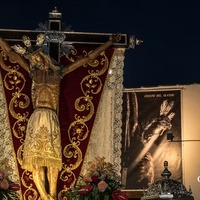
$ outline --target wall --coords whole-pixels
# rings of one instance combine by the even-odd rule
[[[182,92],[183,96],[182,101],[182,140],[200,140],[200,88],[200,84],[194,84],[190,85],[184,85],[183,88]],[[196,200],[200,199],[200,156],[199,158],[200,152],[200,141],[184,141],[186,142],[182,142],[182,146],[183,176],[183,181],[184,185],[188,188],[190,185],[192,190],[194,198]],[[197,179],[197,178],[199,177],[199,183]]]

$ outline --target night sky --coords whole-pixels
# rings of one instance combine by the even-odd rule
[[[20,29],[33,30],[37,28],[39,23],[43,23],[48,20],[48,13],[56,6],[63,15],[62,20],[67,26],[70,25],[73,31],[80,32],[109,33],[116,33],[118,32],[131,35],[136,35],[137,38],[144,40],[144,43],[134,49],[127,49],[125,54],[124,79],[124,88],[132,88],[145,86],[172,85],[200,83],[200,10],[198,5],[198,1],[157,0],[121,0],[123,1],[111,0],[102,1],[96,0],[86,0],[84,1],[72,0],[12,0],[10,1],[2,1],[0,8],[0,29]]]

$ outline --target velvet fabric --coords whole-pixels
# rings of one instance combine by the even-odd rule
[[[76,184],[77,178],[79,177],[87,148],[96,113],[109,67],[109,63],[112,57],[113,52],[113,48],[109,48],[103,53],[93,62],[79,68],[68,74],[61,80],[60,91],[60,96],[58,114],[61,131],[63,166],[60,172],[58,182],[58,199],[63,199],[66,190]],[[33,110],[31,99],[31,79],[26,71],[15,61],[9,59],[0,48],[0,67],[7,107],[9,120],[13,143],[13,150],[15,151],[16,161],[16,169],[19,175],[19,180],[21,187],[21,198],[25,200],[31,197],[36,200],[39,199],[39,195],[32,178],[32,174],[28,171],[22,169],[21,165],[23,154],[23,143],[25,138],[25,134],[27,122]],[[85,56],[96,47],[87,45],[80,45],[75,47],[74,53],[67,57],[62,55],[60,63],[63,67],[76,60],[81,56]]]

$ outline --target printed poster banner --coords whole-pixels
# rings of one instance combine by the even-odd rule
[[[172,133],[175,140],[181,140],[181,90],[168,90],[152,90],[146,91],[142,90],[136,91],[125,90],[123,93],[122,132],[122,181],[126,188],[127,189],[144,189],[149,187],[154,181],[162,179],[161,173],[164,171],[164,161],[168,161],[170,170],[172,174],[171,178],[180,182],[182,178],[181,147],[181,142],[169,142],[167,139],[167,133]]]

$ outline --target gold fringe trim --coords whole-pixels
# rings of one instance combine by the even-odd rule
[[[62,166],[62,160],[60,159],[51,158],[37,157],[28,157],[30,158],[26,158],[24,162],[23,160],[22,167],[23,169],[27,169],[27,170],[32,172],[33,170],[33,166],[38,166],[51,167],[56,168],[60,170],[61,170]]]

